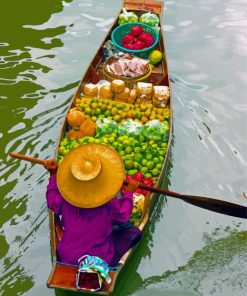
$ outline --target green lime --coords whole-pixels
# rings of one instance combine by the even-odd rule
[[[145,158],[148,160],[152,160],[153,159],[153,155],[149,153],[147,154],[146,154]]]
[[[127,146],[130,144],[130,140],[126,139],[124,141],[123,139],[123,144]]]
[[[106,117],[111,116],[111,111],[110,110],[106,110],[104,113],[104,114]]]
[[[120,148],[119,147],[119,143],[118,142],[114,142],[112,146],[116,149]]]
[[[149,178],[153,176],[149,173],[145,173],[144,176],[145,178]]]
[[[134,166],[134,162],[132,160],[128,159],[126,161],[125,159],[124,165],[125,163],[125,168],[128,170],[132,169]]]
[[[135,147],[134,150],[135,153],[141,153],[142,150],[141,147]]]
[[[130,138],[129,141],[129,145],[133,147],[136,145],[136,140],[134,138]]]
[[[125,140],[125,136],[121,136],[117,138],[117,140],[120,144],[121,143]]]
[[[126,155],[125,154],[125,152],[123,151],[119,151],[119,155],[122,156]]]
[[[123,146],[116,138],[116,143],[118,143],[118,149],[123,150]]]
[[[131,160],[132,162],[132,156],[130,154],[127,154],[126,156],[125,154],[126,160]]]
[[[165,154],[165,150],[163,149],[159,149],[158,152],[160,156],[164,156]]]
[[[156,164],[160,162],[159,158],[158,157],[154,157],[153,160],[154,163]]]
[[[85,110],[84,110],[87,115],[91,115],[92,111],[90,107],[86,107]]]
[[[101,109],[100,108],[96,108],[93,113],[96,117],[97,116],[101,114]]]
[[[132,147],[128,146],[125,148],[125,152],[128,154],[131,154],[132,152]]]
[[[157,163],[155,166],[155,168],[159,169],[159,171],[162,167],[162,164],[161,163]]]
[[[151,173],[153,177],[155,177],[159,176],[160,170],[156,168],[155,168],[151,170]]]
[[[64,151],[67,149],[63,146],[60,146],[58,150],[59,153],[64,154]]]
[[[138,171],[135,169],[131,169],[133,170],[128,170],[127,174],[130,176],[131,176],[135,175]]]
[[[138,162],[134,162],[134,167],[135,169],[139,169],[140,168],[140,164]]]
[[[139,120],[141,119],[143,115],[142,112],[138,112],[135,114],[135,118]]]
[[[142,155],[143,154],[137,153],[134,155],[134,160],[139,163],[141,163],[143,158]]]
[[[145,166],[147,162],[147,159],[142,159],[141,164],[141,165]]]
[[[156,164],[152,161],[147,161],[146,166],[149,170],[153,169],[155,165]]]
[[[108,140],[109,143],[112,144],[116,141],[115,140],[114,137],[109,137]]]
[[[124,106],[123,104],[117,104],[117,108],[120,110],[122,110]]]
[[[148,168],[146,167],[141,167],[140,170],[140,172],[144,174],[148,172]]]

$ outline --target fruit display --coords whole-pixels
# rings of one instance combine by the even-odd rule
[[[170,121],[169,120],[170,114],[169,108],[157,108],[152,104],[135,104],[135,105],[113,101],[107,99],[99,98],[89,98],[83,97],[80,99],[76,99],[76,106],[80,111],[84,112],[85,116],[91,118],[91,120],[95,122],[99,118],[105,118],[113,120],[118,123],[122,123],[127,119],[132,119],[135,121],[140,122],[144,124],[151,120],[157,119],[162,122],[166,120]]]
[[[127,36],[126,34],[122,39],[122,47],[132,50],[140,50],[146,48],[147,48],[153,45],[155,41],[152,35],[152,34],[145,32],[143,27],[139,25],[137,25],[133,27],[132,28]]]
[[[119,25],[122,25],[126,23],[137,22],[138,22],[138,17],[135,13],[131,11],[132,12],[128,12],[125,8],[123,8],[123,12],[119,15],[118,22]]]
[[[106,119],[98,119],[101,124],[100,129],[96,131],[95,137],[86,136],[80,139],[76,139],[72,140],[67,137],[67,135],[61,140],[58,152],[58,164],[62,161],[64,156],[74,149],[81,145],[89,143],[99,143],[108,145],[118,152],[123,161],[126,171],[126,175],[132,176],[139,172],[143,174],[145,178],[153,177],[154,178],[158,177],[163,164],[164,157],[166,152],[167,143],[165,142],[159,137],[149,140],[143,133],[143,129],[145,125],[142,125],[142,129],[139,130],[139,135],[137,136],[123,135],[119,134],[119,128],[122,128],[115,123],[115,125],[112,120],[110,121]]]

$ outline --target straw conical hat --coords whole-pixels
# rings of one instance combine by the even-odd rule
[[[117,194],[123,183],[125,176],[125,170],[122,161],[117,152],[105,145],[99,144],[87,144],[77,148],[68,154],[58,168],[57,177],[57,184],[60,192],[66,201],[75,206],[83,208],[92,208],[100,206],[108,202]]]

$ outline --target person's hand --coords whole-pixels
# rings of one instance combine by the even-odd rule
[[[49,171],[51,175],[55,175],[57,171],[58,167],[58,166],[55,160],[53,159],[49,159],[51,160],[45,160],[44,163],[44,167]]]
[[[137,189],[139,184],[140,183],[133,179],[130,179],[128,185],[125,189],[125,192],[130,192],[134,193]]]

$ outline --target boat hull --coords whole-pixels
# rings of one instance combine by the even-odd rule
[[[49,210],[50,231],[51,243],[51,250],[53,262],[53,268],[47,282],[47,287],[77,291],[75,283],[77,268],[76,266],[62,264],[56,261],[56,246],[62,236],[63,230],[59,218],[55,216],[53,212]],[[109,39],[111,32],[117,24],[117,16],[113,24],[113,25],[90,64],[87,70],[85,71],[72,99],[71,103],[68,107],[68,111],[74,106],[77,99],[80,98],[84,83],[96,83],[103,78],[102,75],[101,69],[103,50],[103,45],[107,39]],[[163,52],[163,59],[159,66],[160,67],[154,67],[152,74],[149,78],[149,81],[156,85],[165,85],[170,87],[170,83],[166,57],[165,44],[162,30],[160,31],[159,49]],[[162,22],[163,18],[163,2],[156,0],[151,1],[133,0],[127,0],[123,2],[123,6],[128,10],[133,10],[138,14],[145,12],[146,5],[152,8],[155,13],[159,15],[161,29],[163,26]],[[148,226],[154,212],[154,207],[158,197],[158,194],[148,194],[145,198],[144,210],[138,227],[144,232]],[[108,295],[113,292],[116,280],[122,268],[131,257],[134,247],[125,254],[121,259],[117,270],[109,272],[112,280],[110,285],[105,284],[103,289],[94,293],[101,295]],[[172,137],[172,106],[171,95],[169,102],[170,118],[170,126],[168,143],[167,148],[167,152],[165,156],[160,174],[156,181],[156,186],[162,188],[168,164],[168,160]],[[59,145],[66,131],[66,119],[65,119],[60,132],[60,137],[55,155],[57,158]]]

